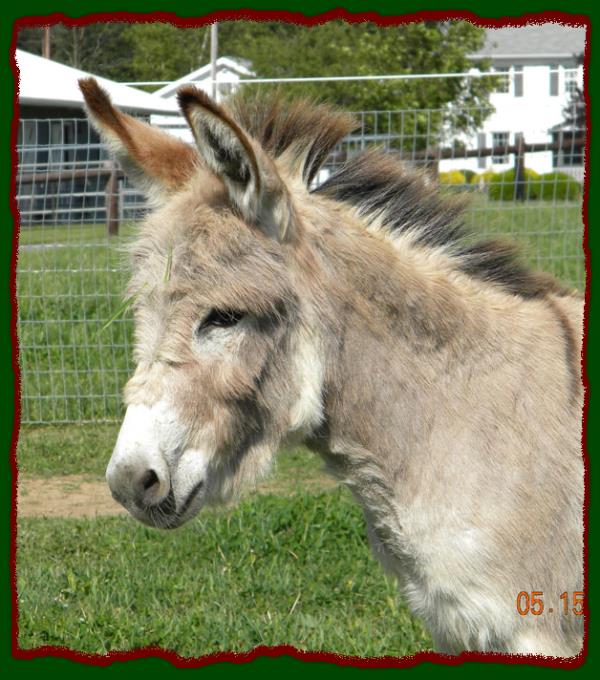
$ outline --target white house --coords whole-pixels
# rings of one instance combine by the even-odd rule
[[[585,47],[585,29],[552,23],[545,23],[520,27],[510,27],[487,30],[486,42],[480,52],[470,56],[474,59],[490,58],[492,69],[502,75],[500,86],[489,98],[495,110],[484,123],[478,135],[461,139],[468,149],[472,149],[515,144],[515,134],[522,133],[526,143],[549,143],[553,141],[552,133],[559,129],[564,119],[564,110],[574,89],[583,87],[583,67],[577,62]],[[565,171],[581,179],[583,171],[582,153],[580,148],[569,154],[549,151],[526,154],[525,166],[541,173],[557,170]],[[503,171],[513,166],[515,156],[509,155],[440,161],[440,170],[461,169]]]
[[[254,77],[257,75],[246,66],[250,63],[228,57],[219,57],[216,62],[216,74],[217,86],[216,97],[217,101],[221,101],[226,97],[232,94],[238,89],[240,80]],[[193,84],[212,97],[211,63],[203,66],[181,78],[166,85],[152,93],[155,98],[176,104],[176,92],[182,85]],[[159,115],[154,115],[151,120],[152,123],[183,140],[189,142],[193,141],[191,133],[183,117],[176,119]]]
[[[237,90],[240,80],[253,77],[257,75],[248,68],[249,62],[244,62],[228,57],[219,57],[216,62],[216,75],[217,85],[216,100],[220,101]],[[209,95],[212,95],[211,63],[209,63],[173,82],[164,86],[153,93],[153,96],[166,100],[175,101],[176,91],[185,84],[193,84],[204,91]]]

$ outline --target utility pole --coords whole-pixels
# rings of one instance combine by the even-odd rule
[[[218,22],[214,22],[211,26],[210,38],[211,38],[210,48],[211,70],[211,77],[212,83],[211,92],[213,100],[217,101],[217,66],[218,44]]]
[[[42,46],[42,56],[45,58],[50,59],[51,53],[51,41],[50,26],[43,27]]]

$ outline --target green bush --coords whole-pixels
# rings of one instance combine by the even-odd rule
[[[451,171],[439,173],[439,180],[440,184],[449,185],[463,185],[467,184],[467,180],[463,172],[456,170],[451,170]]]
[[[488,197],[492,200],[501,200],[512,201],[515,197],[515,173],[514,169],[510,169],[500,173],[494,173],[490,178],[488,184]],[[524,193],[526,200],[536,200],[539,196],[539,173],[525,167],[524,172],[525,189]]]
[[[580,183],[566,173],[556,172],[552,172],[541,175],[537,178],[535,183],[537,196],[542,200],[551,201],[571,201],[579,199],[581,195],[582,188]]]

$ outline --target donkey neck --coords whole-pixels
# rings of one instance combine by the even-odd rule
[[[320,450],[334,469],[340,462],[345,469],[349,452],[366,465],[377,467],[392,479],[399,478],[417,450],[425,447],[437,408],[444,408],[444,400],[460,398],[460,389],[468,389],[468,370],[476,371],[478,363],[496,352],[506,336],[501,327],[524,301],[457,272],[443,256],[358,230],[330,232],[329,262],[333,262],[331,305],[328,316],[325,397],[323,426],[310,442]]]

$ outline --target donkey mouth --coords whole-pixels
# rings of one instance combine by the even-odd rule
[[[194,486],[185,498],[183,502],[178,506],[172,486],[165,498],[158,504],[144,506],[139,508],[140,514],[136,512],[135,516],[144,523],[156,528],[165,529],[173,529],[177,528],[183,524],[189,519],[188,512],[192,504],[204,486],[204,480],[200,480]]]

